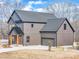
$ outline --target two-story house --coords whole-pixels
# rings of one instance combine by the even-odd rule
[[[9,28],[9,32],[8,34],[10,38],[10,40],[9,38],[10,44],[16,44],[31,45],[42,45],[40,44],[44,45],[48,45],[48,42],[51,41],[51,43],[53,46],[60,45],[71,45],[73,44],[74,36],[74,30],[69,22],[66,18],[58,18],[53,14],[48,13],[36,12],[29,11],[15,10],[10,17],[8,21]]]

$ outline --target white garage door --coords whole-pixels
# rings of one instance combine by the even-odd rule
[[[42,39],[42,45],[48,45],[49,43],[50,42],[53,47],[55,45],[55,43],[54,39]]]

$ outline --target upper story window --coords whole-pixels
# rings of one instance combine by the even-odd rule
[[[68,25],[64,24],[64,30],[66,30],[67,26]]]
[[[31,24],[32,29],[34,26],[34,24]]]

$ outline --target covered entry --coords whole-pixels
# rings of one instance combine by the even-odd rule
[[[18,27],[13,27],[9,33],[9,42],[10,46],[12,44],[22,44],[22,40],[23,34],[22,30]]]
[[[46,45],[46,47],[49,43],[53,46],[55,46],[55,39],[53,38],[42,38],[41,40],[41,44],[44,45]]]

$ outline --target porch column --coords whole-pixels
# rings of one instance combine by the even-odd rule
[[[16,42],[18,46],[19,43],[19,35],[17,35],[17,39]]]
[[[2,35],[0,35],[0,48],[1,46]]]
[[[12,35],[9,36],[9,42],[11,46],[12,44]]]

